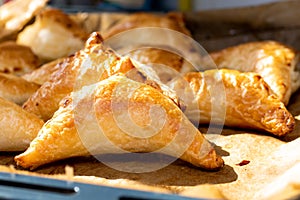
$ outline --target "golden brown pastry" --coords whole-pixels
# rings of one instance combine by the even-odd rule
[[[125,55],[143,64],[145,64],[153,68],[160,78],[164,83],[168,81],[170,79],[172,79],[172,74],[177,73],[184,74],[191,71],[194,71],[193,67],[185,60],[180,56],[176,54],[169,51],[157,48],[139,48],[135,50],[134,50],[127,54]],[[176,72],[169,72],[166,70],[175,70]]]
[[[167,15],[158,15],[147,13],[133,13],[135,14],[131,14],[119,21],[111,27],[110,27],[106,30],[102,32],[103,37],[106,39],[121,32],[132,29],[136,28],[147,27],[155,27],[166,28],[180,32],[186,34],[186,35],[190,35],[190,33],[186,28],[183,20],[183,16],[181,14],[177,13],[171,13]]]
[[[64,62],[64,66],[54,74],[50,78],[50,80],[46,82],[38,89],[36,93],[31,96],[23,105],[23,108],[29,112],[35,114],[44,120],[50,119],[54,113],[59,107],[59,102],[74,89],[77,76],[80,70],[85,70],[92,66],[97,73],[91,69],[91,76],[97,76],[96,79],[99,80],[104,79],[108,77],[113,74],[120,72],[126,72],[133,68],[133,66],[129,58],[122,59],[117,56],[110,50],[105,50],[102,44],[102,37],[97,33],[93,33],[87,42],[85,49],[76,53],[74,57],[70,57]],[[98,74],[102,72],[101,76]],[[92,77],[91,80],[95,80]]]
[[[22,45],[19,45],[12,41],[8,41],[6,42],[0,43],[0,72],[9,73],[17,75],[21,75],[32,71],[38,67],[40,63],[38,57],[34,54],[30,48]]]
[[[11,1],[5,4],[0,7],[0,40],[3,38],[8,36],[19,31],[42,9],[46,6],[47,2],[47,0],[14,0],[16,1]]]
[[[83,48],[85,40],[88,38],[88,34],[73,21],[72,21],[68,15],[59,10],[55,9],[47,9],[40,13],[37,17],[35,22],[31,25],[26,27],[22,32],[18,34],[17,43],[20,44],[26,45],[32,48],[33,52],[38,55],[42,59],[48,61],[63,57],[68,56]]]
[[[63,66],[67,63],[68,59],[66,58],[60,58],[53,61],[46,63],[40,67],[31,72],[27,73],[22,76],[22,78],[30,82],[33,82],[37,84],[41,85],[47,81],[49,81],[52,74],[56,73],[59,69],[63,68]]]
[[[298,56],[296,51],[278,42],[272,41],[263,41],[261,42],[252,42],[239,45],[227,48],[218,52],[214,52],[210,54],[211,57],[216,64],[220,68],[226,68],[238,70],[244,72],[255,72],[261,75],[266,82],[271,88],[282,102],[284,102],[286,106],[289,101],[290,95],[294,92],[299,88],[300,84],[300,73],[296,70],[296,66],[298,63]]]
[[[179,56],[170,52],[164,50],[153,48],[141,48],[143,49],[138,49],[131,52],[130,52],[129,56],[133,59],[134,59],[144,64],[149,64],[151,63],[165,65],[173,68],[177,71],[181,71],[181,69],[183,62],[183,58],[182,58]]]
[[[0,151],[24,151],[28,147],[30,143],[37,135],[39,131],[43,125],[43,121],[34,115],[27,112],[17,105],[0,97],[0,125],[1,129],[0,133],[1,137],[0,144]]]
[[[222,117],[225,117],[225,125],[235,127],[260,129],[271,133],[278,136],[282,136],[292,131],[296,125],[293,117],[289,112],[284,105],[272,91],[259,74],[249,72],[245,74],[235,70],[220,69],[222,70],[208,70],[204,72],[191,72],[186,74],[184,78],[185,78],[194,94],[194,99],[189,102],[198,102],[198,107],[196,112],[190,112],[191,115],[187,114],[189,118],[193,121],[197,119],[202,123],[210,123],[221,122],[223,121]],[[182,82],[178,81],[179,82],[174,82],[172,87],[175,91],[184,92],[188,90],[186,86]],[[226,115],[223,115],[223,108],[226,108]],[[186,103],[187,106],[192,103]],[[222,101],[223,97],[227,98]]]
[[[17,104],[22,105],[31,95],[37,91],[40,86],[40,85],[33,83],[27,81],[19,77],[9,74],[0,73],[0,97],[13,102]]]
[[[116,153],[115,146],[117,146],[128,152],[152,152],[163,148],[169,144],[168,148],[161,151],[167,154],[175,157],[180,156],[180,158],[198,167],[206,169],[217,169],[223,166],[223,162],[222,158],[218,156],[212,146],[185,116],[174,102],[156,89],[148,85],[131,80],[123,76],[115,75],[94,85],[90,85],[92,90],[86,87],[81,89],[77,94],[73,94],[61,101],[60,108],[48,122],[43,127],[36,138],[32,141],[29,148],[23,153],[15,157],[17,164],[25,168],[33,169],[41,165],[65,158],[90,155],[89,151],[96,154],[111,153]],[[163,109],[165,115],[155,111],[154,107]],[[126,118],[129,111],[132,123]],[[128,127],[125,129],[121,128],[121,122]],[[151,129],[159,127],[153,134]],[[86,96],[80,96],[74,99],[71,99],[82,94],[86,94]],[[95,121],[90,120],[95,113]],[[88,112],[84,114],[79,112],[83,110]],[[137,132],[136,125],[141,130]],[[85,125],[80,127],[78,129],[78,124]],[[103,134],[96,131],[101,129]],[[182,147],[184,150],[181,156]],[[133,87],[135,91],[131,91]]]

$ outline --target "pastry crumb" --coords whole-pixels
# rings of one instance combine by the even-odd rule
[[[248,160],[244,160],[239,163],[235,165],[242,166],[249,164],[251,162]]]

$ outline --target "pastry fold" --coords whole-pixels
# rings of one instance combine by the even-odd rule
[[[168,155],[178,157],[198,167],[206,169],[217,169],[223,166],[223,162],[222,158],[218,156],[212,146],[204,137],[194,125],[189,121],[178,107],[172,100],[153,87],[146,84],[134,81],[121,75],[115,75],[98,83],[84,87],[61,101],[59,110],[54,115],[43,127],[36,138],[32,141],[29,148],[23,153],[15,157],[17,164],[25,168],[33,169],[44,164],[58,160],[76,156],[85,156],[90,154],[117,153],[116,146],[126,152],[153,152],[163,149],[162,152]]]
[[[190,100],[190,103],[186,101],[185,103],[188,108],[193,103],[197,104],[196,110],[186,108],[191,111],[187,114],[188,118],[196,123],[206,124],[211,123],[225,122],[226,126],[257,129],[266,131],[278,136],[282,136],[291,132],[295,126],[295,121],[293,117],[286,108],[284,104],[280,100],[273,92],[268,85],[259,74],[250,72],[244,73],[234,70],[223,69],[219,70],[208,70],[204,72],[192,72],[188,73],[184,76],[184,80],[188,82],[183,85],[182,80],[171,83],[171,88],[180,93],[185,92],[189,89],[193,92],[193,96]],[[226,114],[223,112],[225,107]],[[188,83],[189,87],[186,87]]]
[[[0,97],[0,124],[1,130],[0,134],[1,138],[0,143],[0,151],[23,151],[28,147],[30,143],[37,135],[44,123],[43,121],[34,115],[27,112],[17,105]]]
[[[293,49],[278,42],[272,41],[262,41],[260,42],[253,42],[242,44],[224,49],[218,52],[210,53],[210,56],[218,67],[238,70],[244,72],[255,72],[262,76],[265,81],[279,98],[286,105],[288,104],[291,94],[299,88],[300,84],[300,75],[297,65],[299,65],[299,54]],[[208,65],[212,62],[204,62],[204,65]]]

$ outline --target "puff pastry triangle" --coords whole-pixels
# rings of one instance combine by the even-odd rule
[[[77,76],[80,70],[86,68],[85,66],[88,66],[90,75],[93,76],[98,75],[102,70],[102,73],[98,80],[104,79],[116,73],[121,72],[125,73],[134,67],[129,58],[122,59],[113,52],[103,47],[102,42],[102,38],[99,33],[93,33],[87,41],[85,49],[78,52],[73,57],[69,57],[64,62],[60,69],[51,76],[49,81],[47,81],[38,89],[36,93],[29,98],[23,105],[23,108],[29,112],[35,114],[44,120],[50,119],[59,106],[59,102],[74,89]],[[95,80],[95,77],[91,79]]]
[[[299,54],[293,49],[278,42],[272,41],[263,41],[261,42],[251,42],[230,47],[217,52],[210,53],[210,56],[219,68],[225,68],[237,70],[244,72],[255,72],[261,75],[266,82],[282,102],[286,105],[288,104],[291,94],[299,88],[300,84],[300,74],[296,66],[299,62]],[[209,64],[212,62],[204,63],[204,65]]]
[[[186,115],[193,121],[200,120],[195,123],[204,123],[202,124],[225,122],[225,125],[235,127],[258,129],[266,131],[278,136],[282,136],[291,132],[295,126],[295,121],[293,117],[286,108],[284,104],[280,100],[272,91],[268,85],[259,74],[250,72],[244,73],[234,70],[220,69],[222,70],[208,70],[204,72],[193,72],[187,73],[184,77],[187,83],[182,83],[182,80],[173,82],[170,87],[179,92],[186,92],[189,88],[194,95],[194,96],[184,103],[188,106],[196,103],[198,107],[193,113],[193,108],[187,108],[191,111]],[[222,108],[226,108],[226,115]],[[189,83],[189,87],[185,85]],[[225,116],[225,120],[221,118]]]
[[[23,153],[15,157],[17,164],[23,167],[33,169],[41,165],[58,160],[76,156],[82,156],[89,155],[90,150],[93,154],[110,153],[114,153],[114,147],[117,146],[122,149],[129,152],[152,152],[167,146],[170,147],[162,152],[172,156],[180,156],[180,158],[198,167],[206,169],[215,169],[220,168],[223,164],[222,158],[218,156],[212,146],[185,116],[174,102],[156,89],[146,84],[140,83],[119,75],[115,75],[96,84],[90,95],[85,95],[85,98],[75,100],[73,95],[68,97],[61,101],[60,108],[48,122],[43,127],[36,138],[32,141],[29,148]],[[86,112],[87,115],[77,114],[78,110],[89,110],[91,105],[93,108],[97,124],[103,132],[104,136],[94,131],[99,129],[95,128],[91,122],[91,116],[92,112]],[[125,130],[122,125],[130,124],[126,116],[129,111],[131,118],[135,124]],[[154,107],[158,107],[164,110],[165,115],[156,115],[156,112],[152,113]],[[148,135],[149,131],[154,127],[161,127],[152,135]],[[82,129],[75,127],[78,123],[85,125]],[[134,132],[136,125],[144,131]],[[178,155],[182,147],[185,148],[182,155]],[[84,89],[78,92],[86,93]],[[150,123],[155,126],[146,126]],[[131,91],[132,87],[136,90]],[[92,128],[88,126],[92,124]]]

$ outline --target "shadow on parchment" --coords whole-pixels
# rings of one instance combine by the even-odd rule
[[[195,167],[181,160],[177,160],[166,167],[152,172],[142,173],[131,173],[119,171],[103,164],[93,157],[82,157],[78,158],[71,158],[38,168],[35,172],[46,174],[64,174],[66,165],[74,167],[74,175],[90,176],[94,176],[109,179],[127,179],[137,181],[144,184],[151,185],[176,186],[193,186],[203,184],[216,184],[234,182],[238,177],[233,168],[227,165],[226,165],[221,169],[217,171],[206,171]],[[138,165],[140,161],[133,160],[123,155],[114,155],[109,157],[112,162],[134,162],[134,164]],[[165,155],[159,155],[163,157]]]

